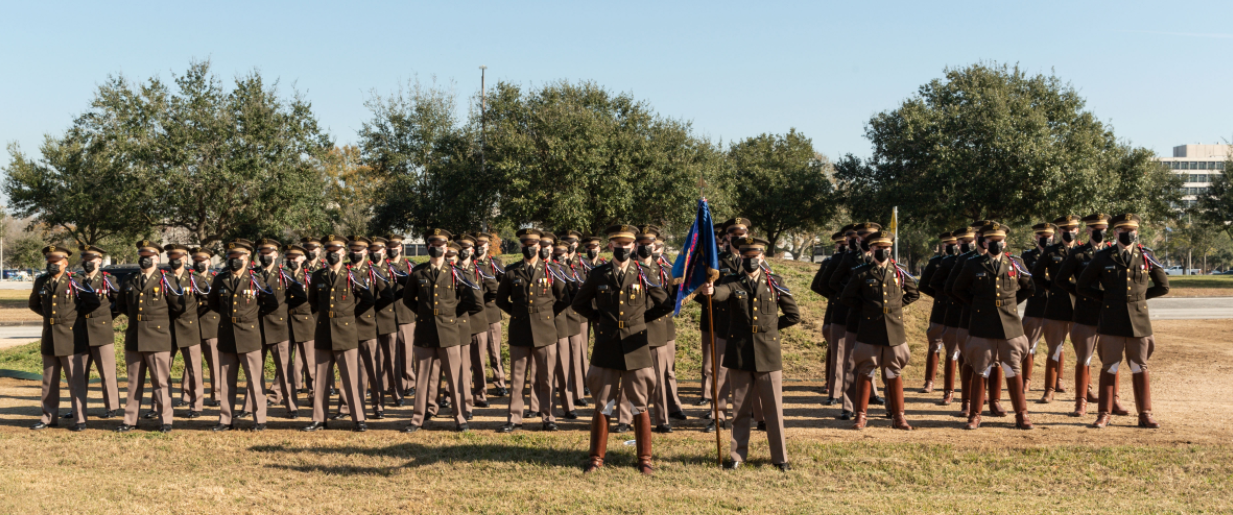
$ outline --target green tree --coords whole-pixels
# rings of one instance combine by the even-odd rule
[[[1231,238],[1233,238],[1233,186],[1227,172],[1233,171],[1233,160],[1225,162],[1225,173],[1211,174],[1211,185],[1197,197],[1195,214],[1209,226],[1214,229],[1222,231]]]
[[[746,139],[731,146],[727,154],[732,167],[733,205],[737,212],[750,219],[775,249],[784,231],[811,228],[828,223],[836,211],[832,197],[833,187],[828,176],[833,168],[829,161],[814,150],[811,140],[792,128],[788,133],[780,135],[766,134]]]
[[[898,108],[875,115],[866,126],[866,136],[874,146],[870,175],[863,178],[885,204],[898,205],[905,220],[924,222],[933,229],[953,228],[983,217],[1013,224],[1050,219],[1066,212],[1115,211],[1138,213],[1151,220],[1162,220],[1173,214],[1170,204],[1178,199],[1177,181],[1153,160],[1150,151],[1118,142],[1111,129],[1086,110],[1085,101],[1073,87],[1053,75],[1030,75],[1015,66],[978,64],[959,69],[946,69],[944,78],[932,80]]]

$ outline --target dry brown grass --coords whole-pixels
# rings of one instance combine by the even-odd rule
[[[1233,297],[1233,288],[1171,288],[1168,297]]]

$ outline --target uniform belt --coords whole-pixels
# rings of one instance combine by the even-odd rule
[[[620,320],[618,320],[618,328],[625,328],[625,326],[624,321]]]
[[[233,324],[254,322],[257,319],[253,317],[229,317],[231,323]]]
[[[883,308],[882,306],[882,313],[885,314],[889,314],[890,312],[890,308],[884,306]]]
[[[754,333],[758,333],[759,331],[759,326],[755,325],[753,325],[752,328],[752,332]]]
[[[56,318],[58,317],[48,317],[47,320],[49,325],[65,324],[69,319],[62,317]]]
[[[998,307],[1002,307],[1003,305],[1003,301],[999,299],[997,300],[995,300],[995,306]]]
[[[139,314],[135,317],[137,321],[163,321],[167,320],[167,317],[152,317],[148,315]]]
[[[1131,295],[1119,296],[1110,296],[1106,298],[1109,300],[1123,300],[1123,299],[1127,302],[1136,302],[1146,300],[1146,294],[1129,294]]]

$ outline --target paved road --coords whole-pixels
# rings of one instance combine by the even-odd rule
[[[16,290],[25,290],[29,291],[33,285],[33,281],[11,281],[5,280],[0,282],[0,289],[9,290],[9,289]]]
[[[22,345],[41,339],[42,327],[37,325],[31,326],[0,326],[0,349]]]
[[[1151,319],[1168,320],[1203,319],[1233,319],[1233,297],[1163,297],[1149,300],[1148,303]],[[1019,312],[1022,317],[1024,307],[1021,303]]]

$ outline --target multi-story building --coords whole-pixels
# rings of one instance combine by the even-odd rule
[[[1163,157],[1157,158],[1175,174],[1182,176],[1184,180],[1182,202],[1178,207],[1189,207],[1195,204],[1197,196],[1210,186],[1212,176],[1224,173],[1225,163],[1230,153],[1231,146],[1222,144],[1206,145],[1182,145],[1173,147],[1173,157]]]

